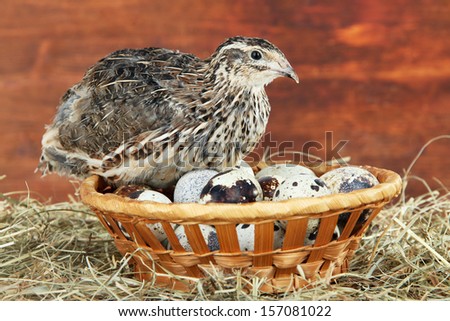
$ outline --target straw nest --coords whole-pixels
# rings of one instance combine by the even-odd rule
[[[191,293],[167,290],[154,287],[151,282],[141,282],[135,279],[127,263],[132,255],[123,258],[116,249],[112,240],[93,213],[76,199],[66,203],[46,204],[40,202],[29,194],[13,193],[0,194],[0,299],[5,300],[259,300],[411,300],[446,300],[450,291],[450,192],[443,187],[415,198],[406,198],[404,191],[397,203],[386,207],[375,219],[352,260],[349,273],[317,280],[314,288],[304,288],[292,293],[270,294],[248,291],[245,282],[252,282],[256,285],[264,280],[256,278],[249,280],[240,277],[238,269],[233,276],[211,272],[210,276],[200,281]]]

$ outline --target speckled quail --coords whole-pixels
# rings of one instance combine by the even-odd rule
[[[68,90],[62,99],[53,122],[47,129],[42,139],[42,154],[38,168],[44,173],[53,172],[83,178],[92,174],[102,175],[112,184],[119,185],[128,183],[147,184],[157,188],[163,188],[170,185],[185,172],[195,168],[214,168],[219,170],[233,166],[254,148],[264,133],[270,112],[270,106],[264,87],[277,77],[286,76],[298,81],[298,77],[282,52],[270,42],[258,38],[235,37],[225,40],[209,58],[202,60],[193,55],[161,48],[127,49],[117,51],[103,58],[89,69],[81,81]]]

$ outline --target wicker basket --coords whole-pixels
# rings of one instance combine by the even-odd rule
[[[337,194],[315,198],[302,198],[276,202],[261,202],[242,204],[162,204],[145,201],[139,201],[104,192],[106,187],[104,181],[98,176],[89,177],[82,183],[80,192],[83,202],[90,206],[113,238],[118,249],[123,254],[134,253],[130,261],[140,280],[151,280],[158,286],[187,291],[191,289],[196,279],[205,277],[207,271],[213,267],[226,273],[240,267],[243,276],[250,278],[257,276],[265,280],[258,289],[264,292],[287,291],[306,286],[319,275],[323,276],[339,274],[348,270],[349,263],[367,227],[383,206],[399,194],[402,182],[398,174],[388,170],[365,166],[381,183],[374,187],[345,194]],[[236,229],[236,223],[255,224],[254,252],[240,251]],[[202,235],[199,224],[215,225],[220,247],[220,251],[210,251]],[[315,244],[307,246],[303,245],[308,219],[321,219]],[[282,247],[274,250],[273,246],[274,230],[273,226],[276,220],[284,220],[288,221]],[[166,233],[171,247],[170,251],[159,242],[146,224],[161,223]],[[185,228],[185,232],[193,252],[186,252],[178,240],[170,223],[182,224]],[[350,215],[339,239],[331,241],[340,215]],[[358,218],[365,209],[370,215],[364,224],[357,225]],[[331,168],[323,168],[315,171],[319,175]]]

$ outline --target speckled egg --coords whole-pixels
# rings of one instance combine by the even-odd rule
[[[174,202],[181,203],[193,203],[198,202],[202,190],[208,182],[212,177],[218,174],[218,172],[214,170],[210,169],[201,169],[188,172],[181,177],[178,181],[175,187],[174,194]]]
[[[357,221],[356,221],[355,225],[350,233],[350,236],[355,235],[363,226],[366,222],[373,211],[373,210],[368,208],[363,210],[359,216]],[[346,212],[339,215],[337,226],[338,226],[341,233],[344,229],[346,225],[351,214],[350,212]]]
[[[214,203],[245,203],[258,201],[262,201],[262,190],[258,182],[254,176],[249,174],[241,170],[233,169],[218,174],[211,178],[207,184],[202,190],[199,203],[204,204],[213,202]]]
[[[275,176],[265,176],[261,177],[257,180],[260,185],[263,193],[263,200],[266,201],[272,201],[275,191],[278,187],[280,183],[280,182],[284,180],[281,176]]]
[[[149,187],[138,185],[125,185],[127,186],[122,186],[118,188],[115,192],[115,194],[137,200],[142,201],[151,201],[159,203],[165,203],[167,204],[172,202],[168,197],[161,193],[150,189]]]
[[[326,185],[322,180],[314,176],[308,175],[297,175],[286,179],[281,182],[275,192],[273,197],[273,201],[277,201],[303,197],[317,197],[321,196],[330,195],[331,192]]]
[[[291,177],[282,181],[276,190],[273,197],[273,201],[278,201],[290,199],[294,198],[309,197],[317,197],[321,196],[330,195],[331,193],[330,191],[322,180],[314,176],[304,174]],[[312,229],[316,227],[318,223],[310,226],[310,224],[313,224],[314,220],[308,220],[308,229]],[[280,221],[281,226],[286,229],[286,221]]]
[[[143,185],[125,185],[118,187],[114,192],[114,194],[134,199],[138,199],[137,198],[143,191],[152,189],[150,187]]]
[[[368,188],[372,187],[379,184],[377,178],[366,169],[355,166],[347,166],[334,169],[324,174],[320,177],[327,185],[332,192],[333,193],[347,193],[356,190]]]
[[[237,224],[236,229],[241,252],[242,251],[254,251],[255,224]],[[274,249],[281,248],[284,239],[285,231],[278,222],[274,222],[274,242],[273,247]]]
[[[200,224],[199,226],[202,234],[207,244],[210,251],[215,251],[219,250],[219,243],[216,231],[213,226]],[[187,252],[191,252],[192,248],[185,233],[183,225],[179,225],[174,231],[179,240],[181,245]]]
[[[241,160],[241,161],[237,162],[239,163],[232,169],[238,169],[246,171],[249,174],[253,176],[255,175],[251,166],[246,162]]]
[[[130,235],[126,230],[120,221],[118,221],[117,224],[120,230],[123,234],[128,240],[132,240]]]
[[[160,242],[164,242],[167,238],[167,236],[165,232],[163,227],[162,227],[161,223],[155,223],[153,224],[146,224],[146,225],[149,229],[156,237]],[[171,222],[172,227],[175,227],[176,225],[172,223]]]
[[[304,245],[314,245],[318,234],[319,224],[319,220],[317,219],[313,219],[308,221],[311,221],[309,222],[308,223],[308,227],[306,232],[306,236],[304,241]],[[338,239],[340,235],[340,231],[338,227],[336,225],[336,227],[333,234],[332,240],[336,240]]]
[[[161,224],[162,223],[156,223],[152,224],[145,224],[148,228],[162,244],[166,244],[165,243],[167,236]],[[117,222],[118,225],[120,229],[124,235],[128,240],[132,240],[132,238],[125,228],[124,227],[121,222]],[[172,224],[173,227],[176,224]]]
[[[321,177],[333,193],[348,193],[353,191],[372,187],[379,184],[379,182],[376,177],[367,170],[363,168],[355,166],[347,166],[345,167],[341,167],[330,171],[322,175]],[[372,212],[372,209],[364,209],[360,215],[350,235],[354,234],[362,227],[369,217]],[[338,226],[341,232],[342,232],[350,216],[350,212],[347,212],[340,215],[338,221]]]
[[[173,202],[168,198],[168,197],[161,193],[156,191],[150,190],[144,190],[136,199],[140,201],[150,201],[158,203],[163,203],[168,204]]]
[[[173,202],[169,198],[160,192],[154,191],[145,186],[137,185],[126,185],[118,188],[115,192],[115,194],[131,198],[136,200],[143,201],[151,201],[159,203],[163,203],[168,204]],[[156,223],[154,224],[147,224],[147,226],[161,243],[167,238],[165,231],[160,223]],[[120,224],[121,229],[126,237],[130,239],[129,235]]]
[[[307,223],[306,231],[306,235],[304,241],[304,245],[309,245],[314,244],[315,238],[314,233],[318,234],[317,233],[318,228],[320,220],[318,219],[309,219]],[[287,229],[288,221],[282,220],[281,221],[277,221],[278,225],[285,230]]]
[[[266,176],[280,176],[284,178],[288,178],[302,174],[310,175],[312,176],[316,176],[314,172],[310,169],[306,167],[300,165],[290,164],[278,164],[269,166],[262,169],[255,175],[257,179]]]

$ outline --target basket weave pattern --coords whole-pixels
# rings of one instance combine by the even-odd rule
[[[97,176],[90,177],[83,182],[80,192],[83,201],[90,206],[113,238],[118,249],[123,254],[134,253],[130,262],[141,280],[153,280],[155,285],[188,291],[193,283],[175,276],[185,276],[193,278],[203,278],[212,267],[226,272],[238,268],[242,268],[242,274],[247,277],[257,276],[266,280],[260,287],[260,291],[269,292],[291,290],[306,286],[318,276],[335,275],[347,271],[351,260],[366,229],[385,204],[398,195],[401,189],[401,179],[395,172],[366,166],[369,171],[376,176],[380,184],[369,189],[356,191],[346,194],[337,194],[315,198],[302,198],[276,202],[261,202],[242,204],[158,204],[150,202],[133,200],[113,194],[101,193],[105,188],[103,180]],[[254,224],[254,251],[240,251],[236,228],[237,223]],[[217,233],[220,250],[210,251],[200,230],[199,224],[213,225]],[[320,224],[314,245],[304,245],[308,220],[320,218]],[[286,220],[287,224],[282,247],[274,249],[274,223],[278,220]],[[147,225],[161,223],[171,246],[169,251],[156,237]],[[182,224],[193,252],[187,252],[180,243],[171,223]],[[337,240],[331,240],[340,215],[349,215],[348,221]],[[367,220],[361,224],[358,220],[363,211],[370,214]]]

